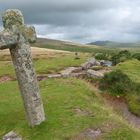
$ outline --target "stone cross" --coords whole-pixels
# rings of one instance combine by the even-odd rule
[[[2,18],[4,29],[4,31],[0,32],[0,49],[9,49],[11,54],[12,59],[16,74],[21,94],[24,104],[26,115],[29,125],[29,126],[34,127],[32,126],[38,125],[45,120],[45,116],[44,111],[43,104],[40,96],[39,89],[37,81],[36,74],[33,67],[31,55],[31,51],[29,43],[35,42],[36,38],[36,35],[34,27],[29,27],[25,25],[24,26],[24,21],[22,13],[18,10],[14,9],[9,9],[3,14]]]

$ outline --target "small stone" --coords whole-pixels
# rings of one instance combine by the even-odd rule
[[[61,78],[63,76],[60,74],[50,74],[46,76],[49,78]]]
[[[82,71],[82,67],[70,67],[60,72],[63,77],[71,77],[69,76],[73,73],[77,73],[81,71]]]
[[[102,134],[102,133],[100,129],[95,129],[97,130],[91,129],[90,128],[85,131],[85,136],[88,136],[86,137],[94,139],[98,137]]]
[[[86,61],[88,62],[83,63],[81,66],[83,70],[85,70],[91,68],[93,66],[97,65],[97,62],[95,58],[91,58]]]
[[[2,140],[22,140],[22,138],[18,136],[17,135],[15,132],[11,131],[8,133],[4,136],[3,136]]]
[[[101,66],[107,67],[111,67],[112,66],[112,62],[107,60],[101,60],[100,63]]]
[[[87,74],[84,72],[80,72],[78,73],[72,73],[71,72],[70,77],[78,77],[76,78],[82,77]]]
[[[97,78],[103,78],[104,76],[105,75],[97,71],[89,69],[89,71],[88,69],[86,73],[88,77]]]
[[[45,75],[38,75],[37,78],[38,81],[41,81],[46,79],[48,77]]]

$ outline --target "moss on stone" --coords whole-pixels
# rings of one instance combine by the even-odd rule
[[[4,28],[6,29],[8,29],[6,28],[11,29],[13,25],[18,25],[16,26],[24,25],[24,21],[22,13],[18,10],[16,9],[8,9],[3,15],[2,17],[3,23]]]

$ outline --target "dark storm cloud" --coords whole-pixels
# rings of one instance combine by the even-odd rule
[[[96,40],[105,40],[124,41],[122,42],[129,41],[139,41],[140,35],[140,15],[137,13],[140,13],[140,7],[139,9],[140,1],[138,0],[98,0],[37,0],[26,0],[22,1],[18,0],[2,0],[0,3],[0,14],[6,9],[11,8],[16,8],[20,9],[23,13],[25,18],[26,23],[35,25],[38,35],[45,37],[60,39],[71,40],[82,42],[88,42]]]

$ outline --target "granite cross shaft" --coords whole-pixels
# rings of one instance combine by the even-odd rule
[[[35,71],[33,67],[29,42],[35,42],[36,38],[36,35],[34,27],[29,27],[25,25],[24,26],[24,21],[22,13],[18,10],[14,9],[9,9],[3,14],[2,18],[4,29],[4,31],[0,32],[0,49],[9,49],[12,59],[16,74],[24,105],[27,119],[28,121],[29,126],[34,127],[32,126],[38,125],[45,120],[45,117],[43,105],[40,95]]]

